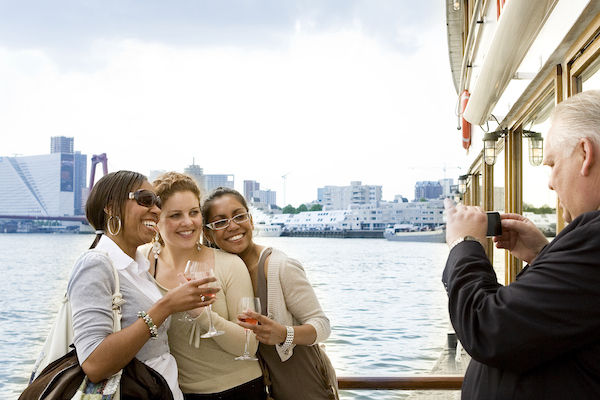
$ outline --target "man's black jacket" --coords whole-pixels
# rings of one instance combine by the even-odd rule
[[[583,214],[570,223],[517,277],[516,282],[505,287],[500,285],[481,245],[473,241],[462,242],[451,250],[442,278],[448,292],[450,319],[459,339],[472,359],[465,375],[462,392],[462,399],[600,399],[600,210]]]

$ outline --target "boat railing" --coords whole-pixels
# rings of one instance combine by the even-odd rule
[[[426,375],[422,376],[403,376],[381,377],[350,376],[337,378],[340,390],[460,390],[463,382],[463,376],[441,376]]]

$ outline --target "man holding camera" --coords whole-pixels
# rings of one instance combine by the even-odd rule
[[[446,200],[447,226],[447,242],[451,248],[442,279],[448,293],[450,318],[457,335],[472,360],[466,372],[462,389],[462,399],[600,399],[600,210],[600,91],[588,91],[573,96],[556,107],[546,141],[544,163],[552,169],[548,186],[558,194],[567,226],[550,244],[532,222],[517,214],[502,214],[502,234],[494,238],[497,247],[505,249],[528,264],[510,285],[500,286],[482,245],[486,239],[487,217],[479,208],[453,204],[451,200]]]

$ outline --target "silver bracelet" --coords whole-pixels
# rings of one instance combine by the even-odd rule
[[[158,329],[157,327],[154,323],[151,317],[144,311],[139,311],[137,314],[138,317],[143,319],[144,321],[147,325],[149,329],[151,339],[156,339],[158,335]]]
[[[286,329],[287,333],[285,341],[281,344],[282,347],[287,349],[288,348],[293,344],[294,334],[294,328],[291,326],[286,326]]]

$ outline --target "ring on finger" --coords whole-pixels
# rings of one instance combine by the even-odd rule
[[[203,295],[201,295],[201,301],[204,302],[205,300],[205,296]]]

